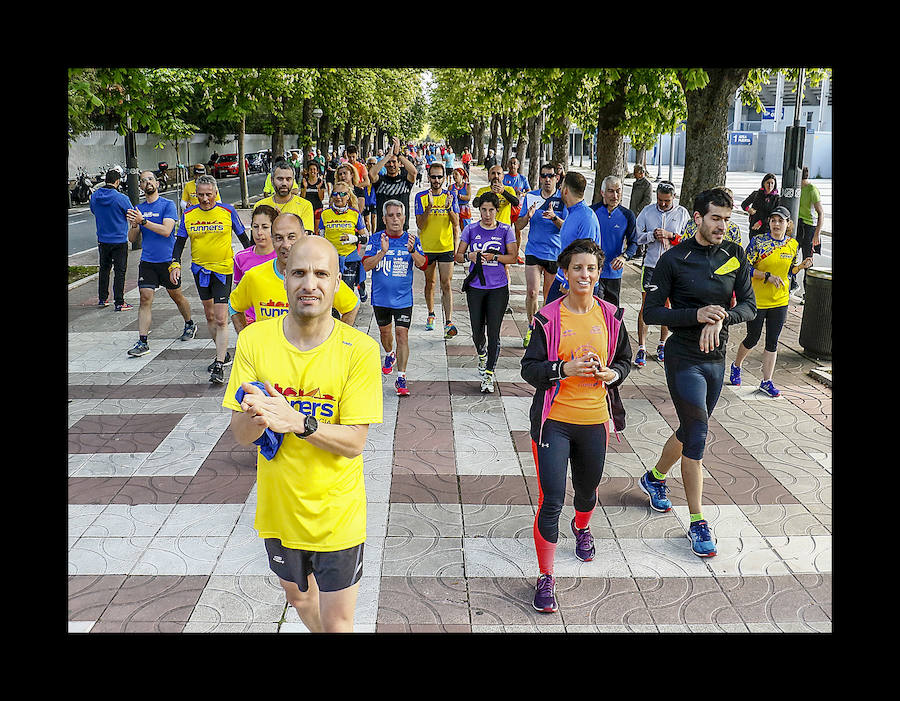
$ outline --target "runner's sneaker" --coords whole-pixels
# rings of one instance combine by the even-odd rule
[[[398,396],[407,396],[410,394],[407,385],[406,378],[403,376],[399,376],[395,382],[395,389]]]
[[[772,397],[780,397],[780,391],[776,388],[771,380],[761,382],[759,389],[769,396]]]
[[[730,376],[729,381],[732,386],[741,386],[741,367],[735,366],[732,362],[730,369]]]
[[[193,339],[195,336],[197,331],[197,327],[195,323],[191,322],[190,323],[186,322],[184,328],[182,336],[180,338],[181,341],[187,341]]]
[[[527,348],[530,342],[532,332],[532,328],[530,327],[529,327],[523,339],[523,348]]]
[[[114,308],[116,312],[124,311],[128,311],[133,309],[133,306],[126,302],[121,305],[115,305],[115,308]]]
[[[665,496],[668,489],[664,481],[657,481],[649,479],[649,473],[645,472],[641,477],[639,481],[639,487],[649,496],[651,508],[660,512],[666,512],[672,509],[671,501]]]
[[[428,331],[434,330],[435,318],[435,314],[428,314],[425,327]]]
[[[581,529],[576,529],[574,517],[571,522],[571,529],[576,538],[575,554],[578,559],[584,562],[588,562],[593,560],[595,553],[594,541],[589,528]]]
[[[646,354],[644,349],[639,348],[635,357],[633,364],[638,367],[644,367],[646,360]]]
[[[233,360],[229,352],[226,352],[225,360],[222,364],[223,366],[231,364]],[[213,362],[207,367],[207,371],[212,371],[217,361],[218,360],[214,358]]]
[[[222,362],[215,361],[212,368],[209,380],[211,383],[220,384],[224,384],[224,367]]]
[[[487,360],[487,354],[478,354],[478,367],[479,375],[483,378],[485,374],[486,370]]]
[[[533,608],[539,612],[550,613],[556,612],[558,608],[555,596],[555,582],[553,576],[548,574],[541,574],[537,581],[535,589],[535,594],[533,602]]]
[[[481,386],[481,393],[493,393],[494,389],[494,376],[493,372],[485,371],[482,381]]]
[[[98,300],[98,304],[96,306],[99,308],[104,308],[110,306],[111,303],[107,300]]]
[[[126,352],[130,356],[136,357],[144,355],[150,352],[149,345],[145,342],[139,340],[134,346]]]
[[[391,373],[396,359],[395,352],[393,351],[387,354],[386,353],[383,363],[382,370],[383,374],[387,375]]]
[[[701,557],[711,557],[717,555],[717,550],[706,520],[700,520],[691,524],[688,533],[688,537],[691,543],[691,548],[694,553]]]
[[[657,347],[657,360],[660,361],[664,361],[664,351],[665,345],[664,343],[660,343]]]
[[[444,338],[448,339],[452,338],[458,334],[458,330],[452,322],[446,322],[444,329]]]

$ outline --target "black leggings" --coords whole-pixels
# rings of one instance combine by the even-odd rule
[[[113,295],[115,305],[120,306],[124,304],[124,292],[128,253],[128,243],[109,243],[99,242],[99,264],[98,295],[100,300],[107,301],[109,294],[110,271],[114,271],[113,284]]]
[[[788,305],[767,309],[758,309],[755,319],[747,323],[747,334],[741,344],[747,349],[752,349],[758,342],[761,336],[763,325],[765,323],[766,332],[765,351],[776,352],[780,333],[786,320]]]
[[[695,360],[682,358],[667,349],[665,356],[665,372],[668,389],[679,421],[679,426],[674,436],[683,444],[682,455],[693,460],[702,460],[708,433],[708,420],[718,400],[724,381],[724,361],[699,362]]]
[[[471,287],[467,290],[467,301],[472,331],[473,342],[479,355],[487,353],[487,370],[493,372],[500,352],[500,330],[504,315],[508,305],[509,295],[509,289],[507,285],[499,288],[483,289]],[[487,332],[487,339],[485,335],[485,328]]]
[[[550,543],[558,543],[559,519],[565,499],[568,465],[571,461],[571,479],[574,490],[574,509],[579,512],[589,512],[593,510],[597,502],[596,491],[602,476],[605,464],[608,424],[576,425],[548,419],[544,423],[539,443],[532,443],[540,492],[536,523],[538,531],[543,539]]]

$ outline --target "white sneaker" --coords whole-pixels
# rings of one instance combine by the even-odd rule
[[[494,389],[494,376],[492,372],[485,372],[482,380],[481,387],[481,393],[493,393]]]

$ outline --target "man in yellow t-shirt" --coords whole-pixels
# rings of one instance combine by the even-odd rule
[[[210,175],[201,175],[197,181],[196,190],[199,201],[198,205],[189,208],[183,213],[173,249],[173,256],[170,268],[170,279],[173,284],[179,284],[181,277],[181,257],[188,238],[191,243],[191,269],[205,314],[209,331],[215,343],[216,355],[208,369],[211,373],[210,382],[224,384],[224,365],[229,362],[228,348],[228,299],[231,292],[233,265],[232,237],[236,235],[245,249],[252,244],[236,211],[231,205],[216,201],[217,189],[216,180]]]
[[[460,234],[458,202],[452,193],[442,187],[445,176],[443,164],[437,161],[428,166],[429,189],[416,195],[414,210],[421,245],[428,262],[425,272],[425,284],[424,291],[428,314],[425,328],[430,331],[434,326],[434,294],[436,273],[439,273],[442,295],[441,299],[445,322],[444,331],[445,338],[451,338],[459,332],[452,322],[452,280],[454,257]]]
[[[314,211],[311,203],[303,197],[291,193],[296,186],[294,180],[294,170],[290,164],[283,162],[274,166],[272,174],[272,183],[275,191],[273,195],[262,199],[254,204],[254,208],[263,204],[269,205],[283,213],[293,213],[300,217],[307,232],[314,232]]]
[[[496,221],[512,226],[511,215],[511,207],[519,206],[519,200],[514,189],[510,186],[504,186],[502,180],[504,175],[502,166],[496,165],[491,167],[488,174],[489,178],[489,185],[481,188],[477,192],[472,202],[473,208],[477,208],[476,199],[486,192],[492,191],[497,194],[500,201],[500,207],[496,217]]]
[[[382,385],[378,344],[371,337],[332,318],[333,298],[340,282],[336,249],[320,237],[306,236],[292,247],[286,264],[285,283],[290,312],[278,318],[258,320],[239,334],[234,364],[222,406],[232,410],[230,427],[239,445],[261,445],[257,461],[257,503],[254,527],[265,542],[270,568],[278,577],[287,597],[310,632],[352,632],[354,611],[362,572],[364,542],[366,537],[366,500],[362,455],[370,424],[383,422]]]
[[[280,317],[288,312],[289,305],[285,288],[285,273],[288,257],[293,246],[307,236],[298,215],[289,213],[279,215],[272,224],[271,235],[277,258],[252,268],[246,272],[232,292],[229,301],[229,312],[233,322],[239,333],[247,326],[244,312],[252,308],[257,320]],[[341,320],[352,327],[359,310],[359,298],[342,280],[334,297],[334,307],[341,316]]]
[[[181,195],[181,207],[182,211],[191,206],[196,206],[199,202],[196,193],[196,180],[202,175],[206,175],[206,167],[202,164],[198,164],[194,166],[194,179],[186,182]],[[221,198],[217,190],[216,195],[216,201],[220,202]]]

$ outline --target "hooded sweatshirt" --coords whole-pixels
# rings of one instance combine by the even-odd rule
[[[98,242],[104,243],[127,243],[127,234],[129,226],[125,214],[132,206],[130,199],[122,193],[111,187],[103,186],[91,196],[89,208],[95,217]]]
[[[666,211],[661,211],[657,204],[653,203],[645,208],[637,215],[635,241],[638,245],[648,245],[643,263],[644,267],[654,268],[660,255],[671,247],[679,243],[681,233],[686,225],[692,218],[683,206],[677,205]],[[656,228],[661,228],[676,234],[675,238],[670,241],[660,241],[655,238],[653,233]]]

